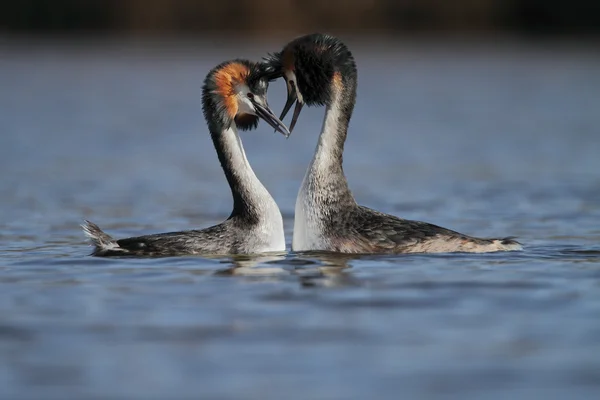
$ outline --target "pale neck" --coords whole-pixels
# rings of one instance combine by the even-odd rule
[[[233,122],[230,127],[211,134],[221,164],[232,192],[234,204],[232,215],[238,215],[247,216],[255,219],[261,217],[264,213],[266,207],[274,206],[274,201],[267,190],[256,176],[249,163],[236,127]]]
[[[343,153],[348,127],[354,104],[353,87],[347,90],[334,88],[332,92],[332,101],[327,105],[321,132],[313,159],[307,173],[305,180],[319,194],[327,193],[327,203],[342,201],[355,203],[347,182],[343,169]]]

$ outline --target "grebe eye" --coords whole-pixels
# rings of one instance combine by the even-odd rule
[[[251,92],[247,93],[247,97],[252,100],[253,98],[254,100],[254,97],[253,93],[249,93]]]

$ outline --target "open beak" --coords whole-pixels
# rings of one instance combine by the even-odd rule
[[[295,83],[292,81],[287,84],[288,94],[287,100],[283,110],[279,119],[283,120],[286,115],[289,111],[294,103],[295,101],[296,103],[293,116],[289,129],[290,134],[294,128],[301,111],[304,104],[302,99],[297,90]]]
[[[266,122],[278,132],[282,133],[286,138],[289,137],[290,133],[291,133],[282,121],[276,117],[267,104],[263,105],[254,99],[251,103],[255,106],[256,114]]]

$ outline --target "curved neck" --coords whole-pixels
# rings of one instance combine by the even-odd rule
[[[249,219],[254,222],[257,222],[261,216],[265,214],[265,207],[272,206],[275,204],[271,196],[256,176],[249,163],[246,157],[244,149],[235,124],[236,123],[232,123],[229,128],[211,129],[211,136],[220,162],[225,174],[231,190],[234,202],[231,217],[236,216],[241,216]]]
[[[313,159],[307,173],[307,177],[315,191],[322,193],[327,193],[327,203],[346,202],[356,204],[347,183],[343,168],[343,153],[349,122],[353,111],[356,94],[356,83],[354,79],[344,82],[338,74],[331,83],[331,100],[327,105],[321,133]]]

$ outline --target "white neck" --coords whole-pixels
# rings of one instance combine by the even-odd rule
[[[332,166],[332,164],[337,162],[333,156],[333,155],[337,150],[337,141],[339,128],[340,112],[339,106],[335,102],[332,104],[327,106],[326,109],[321,131],[315,152],[307,173],[311,172],[314,173]]]
[[[314,196],[316,201],[320,201],[320,208],[324,207],[324,203],[333,204],[338,201],[353,202],[352,196],[347,184],[346,178],[343,171],[343,153],[348,125],[348,117],[343,114],[341,105],[342,93],[333,89],[333,101],[327,105],[320,135],[313,158],[304,179],[301,191]],[[327,202],[322,201],[326,196]]]
[[[264,198],[272,200],[271,196],[255,174],[246,156],[241,139],[234,123],[229,128],[224,130],[221,134],[223,139],[225,156],[230,160],[229,165],[232,173],[236,179],[236,184],[239,185],[239,191],[243,190],[247,192],[253,200],[260,200]]]
[[[228,128],[222,131],[221,136],[222,149],[224,158],[222,164],[225,171],[231,173],[231,178],[227,177],[235,200],[241,202],[233,207],[243,207],[256,214],[259,220],[256,234],[263,237],[268,243],[268,249],[262,251],[285,251],[285,242],[282,218],[279,208],[268,191],[256,176],[247,158],[235,124],[233,124]]]
[[[347,126],[340,107],[338,94],[331,103],[327,106],[320,136],[312,161],[306,173],[296,201],[294,231],[292,247],[295,251],[328,249],[323,233],[325,228],[323,220],[326,214],[334,213],[336,208],[356,205],[348,187],[342,166],[342,155]]]

